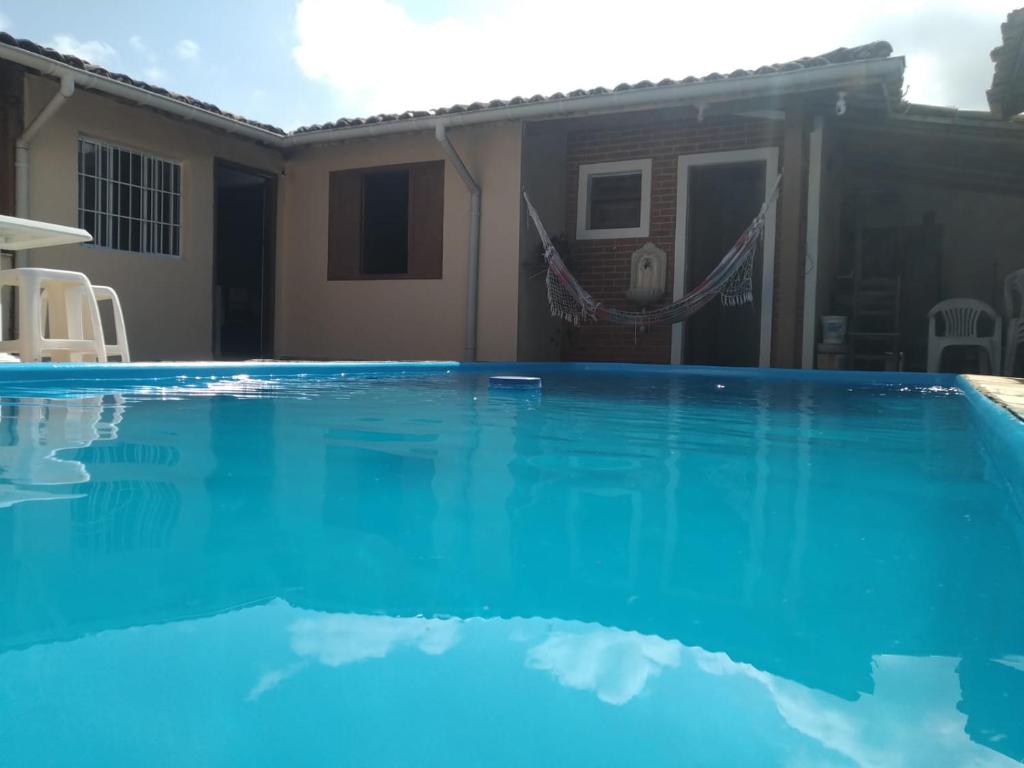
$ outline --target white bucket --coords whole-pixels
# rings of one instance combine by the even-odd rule
[[[847,316],[826,315],[821,317],[822,333],[822,342],[828,344],[840,344],[844,343],[847,330]]]

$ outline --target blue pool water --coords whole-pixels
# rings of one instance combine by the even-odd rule
[[[0,766],[537,766],[1005,766],[1024,759],[1024,519],[1016,500],[1024,478],[1009,452],[1017,425],[946,378],[791,377],[590,368],[264,368],[233,376],[230,370],[118,369],[123,379],[60,381],[62,369],[0,370]],[[542,374],[543,392],[491,391],[489,374]]]

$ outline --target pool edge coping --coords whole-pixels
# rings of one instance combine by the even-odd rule
[[[1024,421],[1024,379],[1000,376],[973,374],[963,374],[961,377],[966,384],[1008,412],[1020,421]]]
[[[1012,389],[1024,396],[1024,382],[1002,377],[964,374],[957,377],[957,384],[971,405],[971,412],[976,421],[980,438],[988,452],[996,470],[1006,484],[1018,510],[1024,515],[1024,482],[1019,481],[1024,475],[1024,416],[1021,411],[1014,408],[997,390]],[[1014,387],[1008,387],[1006,382],[1014,382]]]
[[[958,375],[912,372],[833,371],[810,369],[699,366],[663,364],[586,362],[417,361],[203,361],[119,363],[25,363],[0,365],[0,384],[29,383],[49,384],[118,381],[133,383],[143,379],[167,380],[179,377],[262,375],[278,372],[290,375],[455,372],[561,372],[565,371],[707,376],[726,378],[746,378],[842,381],[866,385],[958,386]]]

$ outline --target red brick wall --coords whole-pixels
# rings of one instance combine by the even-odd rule
[[[666,301],[670,300],[673,273],[678,159],[679,155],[782,145],[783,122],[735,116],[707,116],[699,123],[693,110],[681,112],[640,113],[597,119],[569,132],[567,139],[568,167],[566,236],[569,242],[570,265],[583,286],[599,300],[615,306],[628,307],[624,295],[629,286],[630,254],[649,240],[666,252],[668,268]],[[642,158],[652,158],[651,225],[649,238],[575,241],[579,165],[584,164]],[[632,328],[594,324],[571,330],[564,354],[571,360],[670,363],[671,327],[661,327],[637,334]]]

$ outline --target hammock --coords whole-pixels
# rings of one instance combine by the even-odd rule
[[[634,311],[612,308],[598,301],[579,284],[552,243],[535,208],[524,190],[523,195],[529,216],[537,230],[544,248],[544,257],[547,267],[546,282],[549,306],[552,316],[566,320],[577,326],[586,321],[606,321],[641,329],[680,322],[689,318],[719,295],[724,306],[736,306],[753,301],[752,271],[754,258],[763,236],[767,210],[777,195],[781,179],[778,175],[758,214],[718,264],[699,285],[678,300],[660,307]]]

